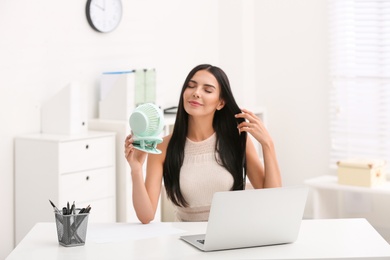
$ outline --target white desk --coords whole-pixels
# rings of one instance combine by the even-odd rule
[[[85,246],[71,247],[63,247],[58,244],[55,223],[38,223],[9,255],[7,260],[24,259],[34,260],[55,259],[89,259],[93,260],[102,259],[198,259],[243,259],[247,258],[266,259],[382,259],[390,259],[390,246],[365,219],[327,219],[325,220],[303,220],[298,240],[291,244],[222,251],[204,253],[178,238],[183,234],[195,234],[205,232],[207,224],[202,222],[194,223],[152,223],[147,225],[127,223],[95,224],[89,224],[88,229],[87,240]]]

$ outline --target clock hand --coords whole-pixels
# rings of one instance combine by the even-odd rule
[[[100,9],[100,10],[105,11],[105,10],[104,6],[100,6],[102,5],[95,3],[97,2],[93,2],[94,6],[95,6]],[[104,1],[103,4],[104,5],[105,5]]]

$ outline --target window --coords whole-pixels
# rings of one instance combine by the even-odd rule
[[[335,167],[338,160],[348,158],[366,158],[385,159],[390,165],[390,0],[330,0],[330,20],[331,58],[330,62],[331,72],[330,115],[331,147],[331,166]]]

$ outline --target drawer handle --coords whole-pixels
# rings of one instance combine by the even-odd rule
[[[89,176],[86,176],[86,177],[87,182],[90,178]]]
[[[88,144],[84,147],[87,149],[89,149],[89,145]]]

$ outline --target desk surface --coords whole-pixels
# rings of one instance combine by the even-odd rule
[[[202,252],[179,239],[179,235],[205,233],[207,223],[198,222],[194,223],[153,223],[146,225],[133,223],[89,224],[86,245],[73,247],[63,247],[58,244],[55,223],[37,223],[7,258],[7,260],[24,259],[94,259],[190,259],[243,259],[247,258],[266,259],[380,259],[390,259],[390,246],[365,219],[325,219],[321,220],[303,220],[297,242],[289,244],[212,252]]]

